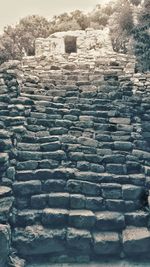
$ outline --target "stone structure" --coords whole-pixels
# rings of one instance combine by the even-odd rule
[[[134,73],[135,58],[112,53],[106,56],[84,55],[72,55],[26,58],[21,62],[14,62],[2,65],[0,69],[0,224],[0,241],[6,239],[3,244],[4,252],[0,250],[0,259],[4,259],[2,264],[12,258],[12,247],[19,257],[34,262],[38,261],[77,262],[88,261],[111,256],[122,257],[145,257],[149,255],[150,247],[149,214],[150,156],[150,74]],[[10,225],[12,235],[11,250],[9,254],[9,229]]]
[[[43,38],[39,38],[36,40],[35,47],[36,52],[34,53],[38,56],[44,55],[59,54],[71,53],[84,54],[86,55],[90,53],[92,54],[97,52],[99,54],[104,54],[108,53],[113,52],[112,46],[109,34],[109,29],[105,28],[103,30],[99,30],[87,29],[85,31],[81,30],[64,32],[60,32],[52,34],[49,38],[45,39]]]

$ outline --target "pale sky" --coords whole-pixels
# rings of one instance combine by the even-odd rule
[[[30,15],[36,14],[41,15],[47,18],[51,18],[53,15],[57,15],[61,13],[66,12],[72,11],[76,9],[80,9],[84,11],[88,11],[92,10],[95,6],[97,4],[107,3],[111,0],[0,0],[0,33],[1,31],[2,33],[4,26],[10,25],[14,25],[23,17]]]

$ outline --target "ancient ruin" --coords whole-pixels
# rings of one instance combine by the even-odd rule
[[[56,55],[55,54],[59,55],[75,53],[84,55],[92,53],[104,54],[108,53],[113,52],[113,51],[108,28],[104,28],[103,30],[99,30],[87,29],[85,31],[81,30],[64,32],[59,32],[52,34],[49,38],[45,39],[43,38],[39,38],[36,40],[35,47],[35,52],[36,56],[40,56],[45,55],[45,56],[52,55]]]
[[[135,73],[135,56],[114,53],[110,50],[102,54],[96,44],[96,51],[87,53],[81,42],[83,32],[79,38],[74,34],[70,39],[71,34],[67,34],[67,41],[73,48],[73,52],[67,45],[63,47],[62,53],[55,54],[51,44],[56,44],[56,51],[65,36],[62,32],[62,38],[51,37],[46,41],[37,40],[37,53],[35,57],[25,57],[22,62],[16,61],[9,62],[0,66],[0,229],[0,246],[4,249],[0,249],[0,266],[4,267],[6,263],[12,261],[15,255],[21,259],[33,262],[88,262],[92,260],[98,260],[108,257],[127,258],[148,257],[150,249],[149,213],[150,161],[150,73]],[[44,44],[47,55],[42,49]],[[50,48],[52,53],[48,53]]]

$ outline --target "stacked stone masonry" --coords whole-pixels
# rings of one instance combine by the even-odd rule
[[[36,57],[32,58],[26,58],[21,62],[12,62],[1,66],[0,73],[0,221],[0,245],[2,236],[5,241],[5,251],[0,252],[0,260],[3,256],[1,266],[3,267],[10,255],[9,246],[11,228],[11,249],[15,249],[19,257],[28,260],[39,260],[43,258],[49,261],[73,261],[78,262],[87,261],[108,257],[127,257],[147,256],[150,250],[149,209],[150,161],[150,73],[134,74],[134,58],[120,55],[113,55],[106,58],[90,58],[85,61],[81,58],[71,55],[66,58],[56,58],[54,63],[52,56],[48,59]]]

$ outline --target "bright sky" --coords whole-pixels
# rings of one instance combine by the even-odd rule
[[[4,26],[11,25],[15,25],[21,18],[26,16],[29,15],[36,14],[41,15],[47,18],[51,18],[54,14],[55,15],[65,12],[71,11],[76,9],[80,9],[85,11],[89,11],[93,9],[94,8],[96,4],[108,3],[111,0],[0,0],[0,32],[2,32],[4,27]]]

